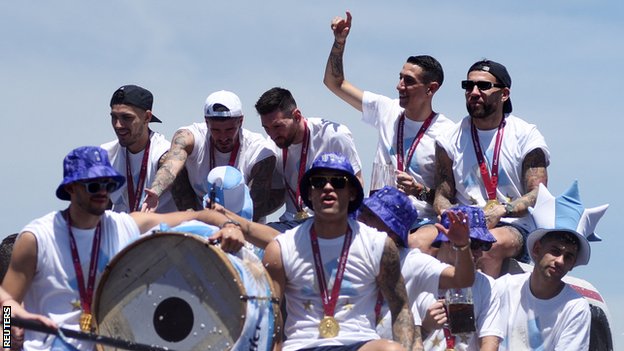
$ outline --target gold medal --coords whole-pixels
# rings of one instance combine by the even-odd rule
[[[301,220],[309,218],[309,214],[305,211],[298,211],[295,216],[295,220]]]
[[[494,199],[495,200],[488,200],[486,204],[483,209],[485,213],[486,212],[490,210],[499,205],[500,205],[500,202],[498,200]]]
[[[340,328],[338,323],[334,317],[330,316],[324,316],[319,325],[319,334],[321,338],[332,338],[338,336],[339,330]]]
[[[92,314],[88,313],[82,312],[80,316],[80,322],[79,320],[81,330],[84,332],[91,332],[92,330]]]

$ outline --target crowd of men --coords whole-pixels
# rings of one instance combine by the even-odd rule
[[[410,56],[399,70],[398,99],[355,88],[344,76],[343,57],[353,18],[347,11],[345,18],[336,16],[331,23],[334,39],[324,75],[324,84],[341,99],[362,112],[362,121],[379,131],[373,166],[374,172],[369,196],[365,196],[361,162],[349,127],[325,119],[305,117],[289,90],[277,86],[261,94],[254,106],[267,136],[243,128],[243,105],[235,93],[223,90],[206,97],[203,121],[178,128],[170,141],[150,128],[150,123],[162,123],[152,111],[154,97],[146,88],[126,84],[115,91],[110,101],[111,121],[117,139],[101,145],[75,148],[63,160],[64,177],[56,191],[57,198],[69,201],[69,206],[32,221],[23,228],[15,242],[0,296],[3,305],[12,305],[15,315],[69,328],[92,331],[93,289],[107,263],[125,246],[163,223],[172,227],[193,219],[218,227],[209,239],[220,239],[223,250],[235,252],[247,241],[264,250],[263,262],[273,281],[274,294],[284,303],[275,347],[285,350],[410,350],[589,349],[590,312],[587,302],[561,280],[574,266],[588,264],[590,253],[588,238],[606,207],[587,211],[582,207],[576,186],[556,199],[546,189],[550,151],[537,127],[512,114],[511,76],[503,64],[484,59],[471,65],[462,83],[468,115],[457,124],[432,108],[433,97],[442,86],[445,77],[440,62],[428,55]],[[207,180],[212,169],[227,166],[237,169],[249,190],[253,211],[250,219],[214,206],[213,187]],[[471,310],[467,330],[454,331],[449,299],[468,293]],[[56,341],[42,333],[26,331],[24,350],[49,350]],[[510,259],[535,264],[532,272],[511,276],[504,271]],[[268,223],[266,217],[283,207],[279,221]],[[72,345],[81,350],[92,349],[94,344],[76,341]]]

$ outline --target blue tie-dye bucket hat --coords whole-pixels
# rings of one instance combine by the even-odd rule
[[[73,150],[65,157],[63,162],[64,174],[63,180],[56,190],[56,196],[62,200],[70,200],[70,195],[65,189],[65,185],[79,181],[83,181],[101,178],[112,178],[117,184],[117,188],[113,190],[119,189],[125,182],[125,177],[118,173],[111,165],[108,157],[108,153],[102,148],[94,146],[83,146]]]

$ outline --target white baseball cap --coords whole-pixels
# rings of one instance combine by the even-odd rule
[[[243,115],[241,101],[237,95],[229,91],[222,90],[210,94],[206,99],[204,107],[204,114],[205,118],[218,117],[242,117]]]

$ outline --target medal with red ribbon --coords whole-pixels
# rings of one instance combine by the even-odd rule
[[[74,266],[79,293],[82,312],[80,316],[80,327],[83,332],[92,332],[92,315],[91,310],[93,298],[93,294],[98,261],[101,238],[101,222],[98,222],[92,242],[91,255],[89,266],[88,279],[86,287],[84,277],[75,238],[72,231],[71,222],[71,218],[69,210],[67,210],[67,222],[72,260]]]
[[[126,147],[126,170],[127,188],[129,212],[139,211],[140,207],[140,202],[144,188],[145,181],[147,176],[147,167],[149,159],[150,146],[151,142],[151,132],[150,132],[146,146],[143,155],[136,189],[134,189],[133,179],[130,162],[131,163],[128,149]]]
[[[305,119],[303,120],[304,126],[304,136],[300,156],[300,163],[297,178],[296,190],[294,190],[290,187],[286,173],[286,168],[288,156],[288,149],[283,147],[282,152],[283,163],[282,165],[284,182],[287,193],[294,205],[297,212],[295,218],[299,220],[307,218],[308,214],[303,208],[304,205],[301,196],[299,186],[306,170],[307,158],[309,146],[310,131],[308,127]]]
[[[480,171],[487,194],[487,203],[484,209],[487,210],[499,204],[496,193],[498,182],[498,177],[499,159],[503,136],[504,135],[505,119],[503,118],[498,127],[494,149],[491,170],[491,175],[490,173],[481,148],[477,129],[471,119],[471,130],[472,140]]]
[[[396,142],[397,146],[397,169],[400,171],[407,172],[417,146],[427,130],[431,124],[433,119],[436,115],[436,113],[432,112],[429,117],[425,120],[420,128],[411,144],[407,154],[407,157],[404,161],[404,153],[403,146],[404,134],[405,118],[406,120],[405,112],[402,112],[401,116],[399,117],[397,129],[397,138]]]
[[[335,278],[330,296],[328,293],[327,282],[325,276],[317,235],[313,226],[310,230],[310,235],[315,265],[315,270],[324,310],[324,316],[319,325],[319,334],[321,338],[329,338],[336,337],[339,332],[339,324],[334,317],[335,309],[337,302],[344,273],[346,268],[346,264],[353,235],[350,227],[347,228],[339,260]]]

